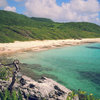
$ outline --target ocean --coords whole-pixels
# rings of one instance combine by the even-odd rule
[[[76,90],[80,89],[87,92],[88,93],[93,93],[96,97],[100,98],[100,43],[93,43],[91,44],[87,44],[76,46],[65,47],[53,49],[48,50],[44,51],[34,52],[26,52],[13,55],[13,56],[10,58],[19,59],[21,63],[24,63],[29,65],[31,66],[27,69],[30,69],[31,73],[35,73],[35,75],[44,76],[46,76],[51,78],[63,85],[72,90]]]

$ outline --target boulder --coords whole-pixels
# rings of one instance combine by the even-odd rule
[[[22,77],[26,82],[25,86],[21,86],[23,87],[27,87],[27,91],[26,89],[23,89],[24,96],[26,97],[28,92],[29,94],[29,100],[44,100],[42,99],[49,100],[66,100],[67,97],[69,92],[70,92],[72,91],[63,86],[53,80],[49,78],[43,77],[39,80],[37,81],[35,81],[30,78],[26,76],[22,76]]]

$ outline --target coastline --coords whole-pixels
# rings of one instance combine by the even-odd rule
[[[59,40],[43,40],[39,41],[41,40],[31,41],[25,41],[23,42],[19,41],[15,41],[14,43],[0,43],[0,55],[7,55],[12,54],[18,52],[33,51],[38,51],[51,49],[59,47],[68,46],[72,46],[79,45],[87,43],[99,43],[100,42],[100,38],[90,38],[92,39],[88,38],[86,39],[73,39]]]

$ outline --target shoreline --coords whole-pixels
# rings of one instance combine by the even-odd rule
[[[61,47],[67,46],[65,47],[70,46],[72,46],[79,45],[87,43],[98,43],[100,42],[100,38],[91,38],[91,39],[89,38],[87,39],[75,39],[77,40],[73,39],[59,40],[43,40],[29,41],[22,42],[20,41],[16,41],[13,43],[0,43],[0,55],[6,55],[13,54],[19,52],[34,51],[38,51],[51,49]]]

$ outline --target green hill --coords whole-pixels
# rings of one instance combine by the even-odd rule
[[[40,18],[32,17],[31,19],[35,20],[35,21],[48,22],[54,22],[50,19],[44,18]]]
[[[53,22],[52,20],[44,18],[36,18],[34,17],[30,18],[24,15],[19,14],[12,12],[11,12],[0,10],[0,42],[14,42],[16,40],[22,41],[27,40],[36,40],[53,39],[60,39],[77,38],[93,38],[100,37],[100,26],[97,25],[92,23],[82,22],[75,22],[65,23],[61,23]]]

